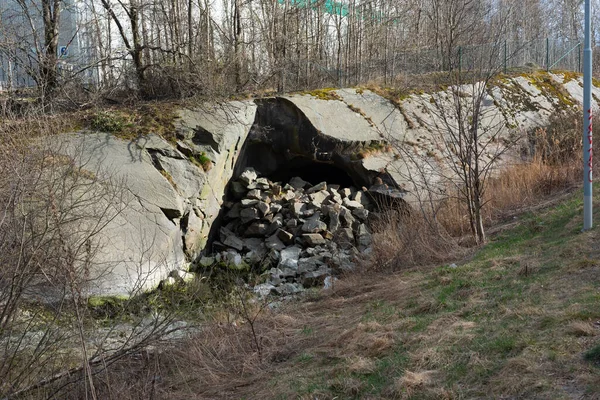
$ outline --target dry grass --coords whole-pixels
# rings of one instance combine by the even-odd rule
[[[362,375],[373,373],[375,369],[375,362],[373,359],[360,356],[353,356],[347,359],[347,371],[353,374],[357,374]]]
[[[101,398],[232,399],[386,399],[407,398],[446,399],[461,398],[596,398],[600,388],[600,376],[594,364],[584,360],[582,354],[597,345],[600,304],[597,287],[600,282],[600,264],[589,262],[600,257],[600,253],[593,245],[599,239],[595,231],[580,235],[578,226],[580,199],[572,198],[558,205],[520,218],[520,223],[495,237],[493,242],[455,269],[444,267],[427,267],[407,269],[395,274],[354,274],[342,278],[332,290],[309,292],[303,300],[284,304],[260,317],[256,325],[264,357],[259,357],[247,325],[220,323],[206,325],[202,332],[159,353],[128,359],[110,369],[109,376],[98,375],[108,393]],[[524,264],[532,265],[532,273],[526,275],[521,272]]]
[[[438,372],[433,370],[427,371],[412,372],[407,370],[402,377],[395,379],[393,390],[397,397],[409,397],[415,394],[415,392],[422,390],[433,385]]]
[[[598,328],[591,323],[586,321],[573,321],[569,326],[569,330],[572,335],[583,337],[584,336],[596,336],[599,332]]]
[[[374,232],[373,241],[373,257],[367,261],[366,268],[370,270],[388,271],[400,269],[418,265],[428,265],[458,258],[463,254],[454,239],[448,235],[443,227],[419,213],[408,214],[402,211],[387,211],[382,216],[372,227]]]
[[[596,233],[579,234],[579,199],[570,198],[550,209],[537,210],[528,216],[520,215],[513,227],[500,231],[490,244],[454,269],[445,267],[397,268],[417,263],[430,264],[446,259],[456,247],[441,241],[413,217],[398,213],[381,225],[394,228],[375,233],[375,263],[393,262],[381,268],[385,275],[372,268],[369,274],[348,274],[329,291],[309,292],[304,300],[285,304],[261,316],[256,324],[263,355],[259,356],[247,325],[221,324],[206,325],[204,332],[158,357],[156,362],[163,378],[153,389],[161,398],[227,399],[232,398],[266,399],[403,398],[593,398],[600,386],[596,367],[582,361],[582,353],[597,343],[600,302],[596,289],[600,281],[600,267]],[[541,193],[551,197],[565,181],[558,175],[548,177],[552,190],[544,192],[542,184],[532,187],[530,179],[562,173],[547,165],[538,164],[539,168],[516,168],[493,183],[505,210]],[[148,394],[149,382],[141,379],[132,392]],[[523,197],[509,196],[510,189],[517,191]]]

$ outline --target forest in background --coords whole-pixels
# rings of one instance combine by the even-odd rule
[[[75,97],[94,92],[135,93],[144,98],[178,98],[196,95],[207,97],[274,90],[284,92],[331,86],[351,86],[370,82],[390,86],[400,83],[407,75],[458,69],[466,58],[472,61],[466,68],[476,68],[474,59],[487,66],[492,52],[499,64],[527,63],[546,67],[567,53],[576,58],[582,53],[576,46],[583,36],[583,9],[580,0],[347,0],[14,0],[5,0],[0,8],[0,55],[4,70],[19,68],[40,89],[42,97],[54,96],[59,90]],[[595,46],[599,33],[600,11],[594,6],[593,25]],[[577,69],[579,60],[571,63],[568,69]]]

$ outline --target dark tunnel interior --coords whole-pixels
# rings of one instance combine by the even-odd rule
[[[281,165],[274,171],[266,175],[272,181],[285,183],[289,182],[291,178],[297,176],[314,185],[321,182],[325,181],[330,184],[337,184],[343,187],[349,187],[355,185],[351,178],[346,172],[332,164],[316,162],[305,158],[297,157]]]

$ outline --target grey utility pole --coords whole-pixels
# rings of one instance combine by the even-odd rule
[[[592,59],[591,36],[591,0],[585,0],[585,30],[584,53],[584,100],[583,105],[584,109],[583,122],[583,134],[584,186],[584,216],[583,231],[588,230],[592,228],[592,168],[593,163],[592,130],[592,112],[591,99],[592,77]]]

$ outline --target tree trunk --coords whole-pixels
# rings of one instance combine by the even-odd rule
[[[43,90],[45,96],[52,95],[58,85],[58,50],[59,30],[61,6],[61,0],[42,0],[42,9],[44,29],[44,48],[43,53],[40,58],[40,74]]]

